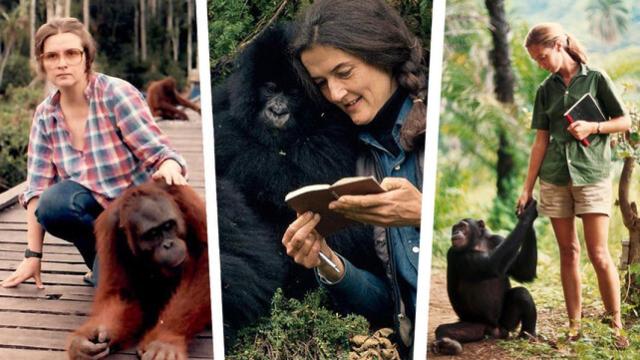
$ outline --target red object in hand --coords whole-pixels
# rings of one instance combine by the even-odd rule
[[[565,117],[570,124],[574,123],[575,120],[574,120],[570,114],[565,114]],[[585,138],[581,140],[582,146],[583,144],[586,148],[587,147],[591,144],[590,143],[587,138]]]

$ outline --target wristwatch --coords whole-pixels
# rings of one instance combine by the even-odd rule
[[[29,248],[27,248],[24,254],[25,258],[29,258],[34,257],[39,258],[41,259],[43,254],[40,252],[31,251]]]

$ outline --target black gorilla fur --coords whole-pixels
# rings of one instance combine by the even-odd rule
[[[225,324],[239,324],[237,316],[249,316],[248,323],[256,319],[263,312],[253,302],[261,304],[271,299],[273,287],[254,289],[255,283],[241,281],[245,276],[261,275],[266,266],[278,265],[283,272],[276,277],[287,296],[299,296],[317,285],[312,272],[297,265],[285,254],[285,266],[280,259],[285,250],[280,241],[287,227],[297,216],[283,201],[287,193],[302,186],[319,183],[331,183],[343,177],[354,175],[358,144],[355,127],[342,112],[321,111],[319,104],[309,98],[300,84],[287,49],[293,31],[289,25],[278,25],[268,29],[248,46],[239,56],[235,70],[222,85],[214,89],[214,121],[216,168],[217,177],[227,179],[240,191],[255,214],[243,219],[241,228],[250,229],[254,220],[258,224],[267,223],[272,233],[251,238],[237,239],[229,233],[232,229],[220,226],[222,281],[230,287],[235,285],[243,289],[228,294],[228,289],[223,289],[223,304],[231,303],[251,314],[234,311],[229,307],[224,308]],[[381,275],[384,271],[375,251],[371,227],[359,226],[341,232],[327,239],[331,247],[359,267]],[[261,242],[273,242],[275,246],[263,244],[257,245],[254,253],[248,252],[236,253],[236,247],[248,246],[242,241],[254,244]],[[226,195],[219,194],[223,202]],[[266,246],[269,251],[259,251]]]
[[[221,286],[223,295],[224,329],[226,339],[234,339],[238,329],[250,324],[269,310],[271,297],[277,288],[281,287],[286,279],[289,262],[277,235],[272,230],[271,226],[263,221],[247,206],[245,198],[228,180],[217,179],[218,230],[220,235],[220,262],[223,273]]]

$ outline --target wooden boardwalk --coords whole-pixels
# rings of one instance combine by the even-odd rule
[[[82,275],[88,270],[74,246],[67,242],[47,234],[44,243],[44,258],[42,264],[42,278],[46,289],[36,289],[33,279],[12,289],[0,288],[0,359],[27,359],[31,360],[48,359],[67,359],[64,350],[68,334],[83,323],[89,315],[94,289],[83,282]],[[25,185],[21,184],[15,188],[0,195],[0,280],[8,277],[22,260],[26,243],[26,213],[15,201],[16,196]],[[190,184],[204,197],[204,171],[202,151],[202,137],[200,116],[188,110],[193,120],[188,122],[160,121],[159,125],[170,138],[173,146],[188,160]],[[191,359],[213,359],[213,352],[211,331],[207,330],[192,340],[189,350]],[[111,356],[107,359],[137,359],[134,348]]]

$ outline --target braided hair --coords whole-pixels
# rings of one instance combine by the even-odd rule
[[[412,150],[426,128],[427,73],[422,46],[418,38],[410,32],[399,13],[383,0],[358,1],[348,0],[316,0],[305,12],[303,18],[298,21],[296,34],[291,45],[295,66],[306,89],[316,98],[322,98],[318,89],[312,81],[300,60],[301,53],[317,45],[333,47],[361,59],[366,63],[392,74],[399,86],[407,90],[413,101],[413,105],[401,129],[400,140],[402,147],[406,150]]]

